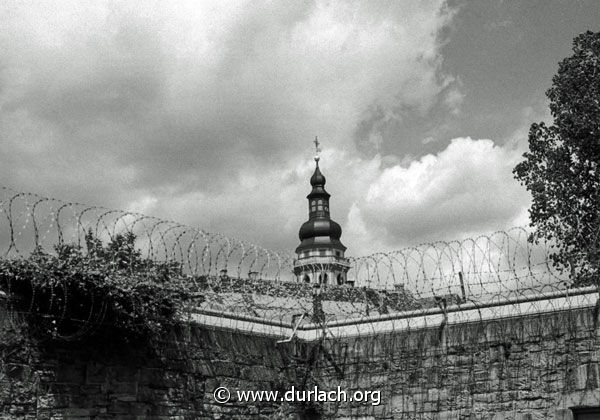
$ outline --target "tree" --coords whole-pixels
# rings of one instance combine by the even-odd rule
[[[558,73],[553,77],[552,86],[546,93],[554,121],[553,125],[547,126],[543,122],[531,124],[529,135],[529,151],[522,155],[525,159],[514,168],[513,174],[532,194],[533,202],[529,212],[532,226],[537,228],[531,239],[535,241],[543,238],[556,243],[552,257],[556,266],[569,269],[575,285],[597,283],[600,272],[600,52],[600,32],[594,33],[589,31],[576,37],[573,42],[573,55],[564,59],[559,65]]]

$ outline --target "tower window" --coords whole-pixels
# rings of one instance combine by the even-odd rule
[[[326,254],[326,250],[321,249],[320,251],[319,249],[319,255],[321,256],[325,256]]]

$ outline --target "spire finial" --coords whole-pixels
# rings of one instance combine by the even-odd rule
[[[315,140],[313,141],[315,145],[316,154],[314,158],[315,162],[317,162],[317,166],[320,159],[320,155],[319,155],[321,151],[320,146],[319,148],[320,143],[317,136],[315,136]]]

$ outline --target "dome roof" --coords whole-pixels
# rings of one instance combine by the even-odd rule
[[[319,236],[324,237],[329,237],[333,239],[339,240],[341,236],[342,232],[341,226],[336,222],[330,219],[322,218],[315,218],[307,221],[303,223],[299,231],[299,239],[302,241],[306,239],[317,237]]]
[[[319,186],[324,186],[326,182],[326,179],[319,169],[318,163],[318,161],[314,172],[310,179],[310,183],[312,187]]]
[[[341,226],[330,218],[329,209],[329,198],[330,196],[324,188],[326,180],[318,165],[319,159],[315,157],[316,166],[313,174],[309,181],[313,189],[307,197],[309,200],[309,220],[303,223],[299,231],[299,238],[301,243],[296,249],[297,254],[304,250],[328,248],[333,248],[345,251],[345,247],[340,241],[342,230]]]

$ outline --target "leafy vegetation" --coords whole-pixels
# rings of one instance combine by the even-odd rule
[[[514,170],[515,177],[532,193],[533,201],[530,211],[531,224],[537,229],[533,239],[542,238],[553,240],[556,244],[556,251],[552,256],[556,266],[570,269],[575,285],[596,283],[600,274],[600,32],[593,33],[589,31],[574,38],[572,56],[566,58],[559,65],[558,73],[554,76],[552,87],[546,92],[555,124],[548,126],[543,123],[532,124],[529,134],[529,151],[524,154],[525,160],[517,165]]]
[[[166,326],[174,322],[179,307],[191,297],[191,278],[183,274],[178,263],[160,262],[142,258],[141,253],[135,246],[135,236],[131,233],[115,236],[106,246],[89,231],[85,238],[85,247],[71,244],[63,244],[55,247],[55,253],[49,253],[37,248],[28,258],[0,260],[0,290],[4,290],[13,299],[16,309],[31,313],[35,322],[45,326],[44,330],[58,336],[71,336],[82,330],[97,329],[108,329],[131,339],[137,339],[161,333]]]

